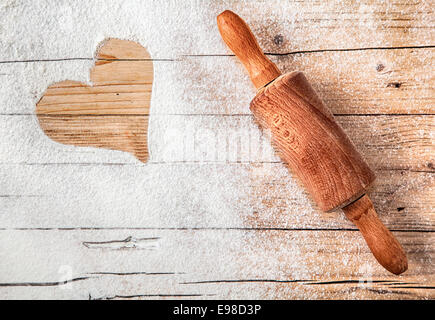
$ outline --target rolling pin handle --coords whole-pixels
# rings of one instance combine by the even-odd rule
[[[387,228],[383,224],[378,217],[372,202],[368,196],[364,195],[363,197],[343,208],[343,210],[348,219],[356,225],[363,235],[371,251],[379,263],[390,272],[397,275],[406,271],[408,267],[407,258],[403,248],[397,240]]]
[[[344,202],[333,203],[341,192],[352,193],[344,198],[359,194],[374,178],[374,174],[357,152],[341,130],[329,116],[318,116],[319,112],[325,108],[307,81],[299,72],[299,77],[295,79],[295,74],[285,75],[274,82],[274,86],[259,93],[251,103],[251,109],[258,120],[269,128],[280,125],[283,129],[287,127],[298,134],[298,139],[292,140],[305,142],[306,146],[300,150],[309,150],[315,145],[326,154],[323,158],[319,156],[321,152],[317,149],[314,154],[309,154],[303,159],[309,159],[311,163],[321,162],[323,168],[328,168],[333,171],[326,170],[327,174],[322,174],[321,170],[312,170],[312,166],[306,166],[292,146],[288,147],[288,137],[277,131],[273,133],[276,139],[276,145],[281,147],[281,153],[284,161],[288,163],[292,161],[299,165],[294,166],[306,179],[312,195],[322,191],[326,194],[333,194],[337,196],[330,201],[325,201],[322,193],[317,197],[322,205],[328,208],[334,203],[334,208]],[[343,208],[344,213],[356,225],[363,235],[371,251],[380,264],[393,274],[400,274],[407,270],[408,266],[406,255],[401,245],[379,219],[371,201],[367,195],[363,196]],[[270,61],[263,53],[249,27],[239,16],[227,9],[217,17],[218,29],[224,41],[245,66],[254,85],[259,89],[265,86],[279,77],[281,73],[275,64]],[[342,179],[336,165],[330,164],[339,156],[343,159],[342,163],[350,163],[344,168],[347,178],[354,173],[360,174],[356,179]],[[334,189],[338,184],[327,185],[331,177],[335,177],[340,184],[347,185],[348,188]],[[273,115],[278,115],[280,119],[297,119],[292,122],[275,124]],[[326,180],[321,183],[320,178],[326,176]],[[324,147],[322,143],[326,143],[329,147]],[[293,90],[286,90],[291,86]]]
[[[264,54],[259,45],[255,37],[246,23],[237,15],[231,11],[227,10],[220,14],[217,18],[218,29],[224,41],[227,45],[239,59],[243,64],[247,70],[254,85],[258,89],[266,85],[281,75],[281,73],[275,64],[270,61]]]

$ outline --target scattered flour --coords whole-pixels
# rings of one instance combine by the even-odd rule
[[[414,45],[433,44],[434,28],[421,31],[430,21],[430,1],[412,5],[394,5],[388,1],[377,6],[377,10],[366,4],[321,1],[300,3],[235,1],[212,2],[190,1],[29,1],[4,0],[0,2],[0,185],[1,194],[14,196],[1,198],[0,224],[2,228],[224,228],[335,228],[352,226],[338,213],[320,214],[298,183],[280,163],[263,134],[257,128],[247,107],[255,92],[237,59],[226,57],[229,53],[219,36],[215,21],[217,14],[226,9],[232,9],[248,21],[265,51],[278,53],[324,49],[393,46],[411,38]],[[149,134],[150,161],[144,166],[128,154],[114,151],[60,145],[47,138],[40,129],[33,113],[37,101],[50,83],[67,79],[87,82],[94,52],[100,42],[110,37],[137,41],[149,50],[154,60],[155,73]],[[346,276],[367,278],[384,273],[368,252],[357,232],[260,231],[227,231],[232,238],[220,239],[224,233],[198,233],[191,237],[202,242],[182,243],[186,250],[205,249],[198,257],[204,268],[194,266],[184,257],[172,252],[165,261],[150,258],[148,267],[160,267],[166,263],[174,268],[216,276],[288,279],[335,279],[348,269]],[[300,54],[290,59],[272,57],[285,72],[297,68],[308,71],[320,91],[337,83],[348,73],[349,65],[340,64],[342,53],[330,53],[324,64],[313,65]],[[285,298],[290,296],[302,298],[328,297],[328,292],[298,288],[290,293],[284,284],[265,293],[261,286],[250,289],[253,297]],[[0,269],[4,282],[26,276],[12,265],[5,264]],[[78,252],[71,259],[92,269],[100,263],[97,258],[84,257]],[[32,248],[29,243],[45,240],[35,235],[24,243],[20,254],[24,255]],[[406,33],[399,35],[388,30],[391,24],[405,24]],[[353,95],[359,83],[344,83],[343,94]],[[336,72],[327,79],[320,71],[329,65],[337,66]],[[141,269],[142,263],[139,256],[124,268]],[[415,63],[430,65],[433,56],[422,56]],[[55,255],[63,256],[65,248],[60,247],[49,262],[56,265]],[[421,83],[431,75],[421,72],[415,75]],[[35,268],[45,270],[45,260],[35,264]],[[220,252],[222,243],[235,249]],[[227,256],[226,265],[212,262]],[[373,59],[369,64],[374,71],[379,61]],[[326,89],[325,100],[335,101]],[[409,19],[398,22],[392,19],[399,16]],[[381,103],[378,108],[392,108]],[[129,258],[119,255],[119,262]],[[37,261],[30,255],[27,262]],[[346,107],[335,105],[336,111]],[[169,231],[161,231],[170,239]],[[322,254],[329,259],[318,260]],[[358,54],[351,60],[358,62]]]

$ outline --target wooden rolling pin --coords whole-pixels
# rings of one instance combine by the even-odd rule
[[[376,177],[342,129],[335,121],[333,115],[325,106],[301,72],[293,72],[282,75],[277,66],[264,55],[247,24],[236,13],[226,10],[217,17],[218,28],[224,41],[240,60],[247,70],[253,83],[258,90],[257,94],[250,104],[250,108],[261,127],[270,129],[273,142],[282,159],[299,177],[322,211],[330,211],[342,208],[348,219],[354,223],[361,232],[374,256],[383,267],[395,274],[400,274],[407,270],[407,258],[401,245],[379,219],[370,199],[365,192]]]

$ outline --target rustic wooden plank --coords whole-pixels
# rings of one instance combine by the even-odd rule
[[[0,278],[0,294],[6,298],[145,298],[168,298],[217,299],[221,298],[280,299],[302,298],[307,299],[337,298],[352,299],[370,298],[383,299],[409,299],[434,298],[434,268],[430,262],[434,257],[433,243],[435,233],[406,232],[397,234],[409,256],[409,270],[401,276],[391,275],[376,263],[358,232],[348,231],[339,231],[221,230],[21,230],[2,230],[0,234],[2,248],[9,248],[3,251]],[[143,239],[156,238],[156,248],[148,249],[134,246]],[[83,244],[91,241],[112,244],[105,248],[91,248]],[[25,256],[26,264],[21,263]]]
[[[295,51],[338,49],[343,48],[353,48],[424,45],[433,45],[434,32],[433,27],[433,5],[431,1],[410,1],[382,2],[369,0],[365,1],[310,1],[286,1],[260,2],[256,1],[245,3],[234,1],[221,5],[210,4],[211,9],[206,16],[210,21],[224,10],[229,9],[240,15],[251,26],[255,35],[259,40],[260,45],[266,52],[283,53]],[[216,29],[209,26],[211,30]]]
[[[95,211],[83,225],[80,220],[75,220],[75,226],[137,226],[136,222],[141,220],[141,226],[146,225],[148,220],[143,217],[136,219],[141,210],[148,213],[147,205],[148,197],[136,204],[134,189],[140,188],[151,195],[155,184],[144,180],[147,175],[156,173],[162,168],[170,167],[169,175],[189,166],[190,178],[179,177],[176,181],[187,184],[194,175],[196,185],[209,185],[211,193],[220,186],[219,170],[234,172],[235,178],[231,183],[235,185],[246,185],[246,189],[241,189],[241,195],[254,195],[254,201],[246,198],[241,201],[236,194],[233,200],[236,212],[248,222],[248,227],[311,228],[352,228],[339,214],[321,214],[316,211],[308,197],[300,199],[302,191],[280,163],[275,163],[273,154],[259,152],[253,162],[232,167],[240,160],[229,155],[228,159],[214,164],[197,152],[196,157],[185,159],[183,149],[174,148],[167,159],[163,153],[158,153],[149,167],[141,167],[133,160],[116,153],[74,149],[59,145],[59,153],[54,153],[56,145],[47,146],[42,135],[40,145],[28,131],[32,126],[32,118],[10,116],[5,127],[4,137],[10,136],[15,141],[21,141],[21,145],[9,156],[13,144],[4,139],[4,172],[8,172],[11,164],[9,159],[19,156],[29,165],[19,165],[24,175],[19,178],[13,176],[9,183],[12,189],[6,188],[2,200],[9,213],[13,227],[36,227],[47,226],[44,221],[50,221],[49,227],[58,226],[68,227],[69,216],[76,216],[74,209],[84,210],[91,203],[87,200],[89,191],[96,192],[97,188],[91,185],[83,189],[88,173],[106,177],[102,181],[113,181],[114,201],[91,206]],[[352,138],[371,164],[378,169],[378,179],[371,194],[383,220],[393,229],[434,230],[433,210],[434,204],[433,192],[434,182],[432,160],[428,157],[434,152],[429,139],[423,140],[420,130],[429,138],[432,131],[426,122],[427,117],[408,117],[407,125],[400,125],[387,138],[394,143],[389,146],[375,137],[374,143],[382,142],[371,146],[369,141],[357,138],[362,135],[371,137],[365,125],[382,127],[391,122],[392,117],[369,117],[358,126],[362,133],[350,132]],[[176,122],[181,130],[191,127],[214,127],[216,122],[220,122],[226,137],[233,129],[247,126],[257,133],[255,126],[245,117],[200,117],[196,116],[186,117],[184,123],[174,116],[170,122],[166,116],[162,121],[168,126]],[[219,211],[206,205],[203,222],[213,221],[212,227],[247,227],[239,220],[228,224],[224,217],[219,217]],[[117,209],[125,199],[116,200],[119,194],[133,194],[130,208],[131,216],[126,223],[118,220]],[[168,211],[180,211],[180,220],[169,226],[190,226],[183,216],[188,216],[192,207],[170,207],[177,202],[170,201],[165,204]],[[339,117],[346,131],[357,128],[352,118],[359,120],[367,117]],[[35,215],[41,217],[29,225],[21,213],[26,212],[36,207]],[[115,180],[121,174],[139,181],[139,186],[132,189],[127,180]],[[99,223],[99,216],[104,210],[113,217],[108,225]],[[80,206],[70,206],[63,199],[63,194],[69,194]],[[77,187],[65,185],[58,175],[60,170],[67,181],[78,181]],[[209,183],[209,170],[216,172],[213,182]],[[33,184],[28,177],[39,176],[38,184]],[[182,195],[169,193],[168,200],[172,197],[176,199]],[[26,141],[32,141],[32,148],[28,150]],[[101,164],[111,166],[107,168],[96,168]],[[18,119],[27,119],[25,123],[21,122],[14,123]],[[257,148],[253,143],[255,149],[264,150],[261,144]],[[401,122],[405,117],[393,117]],[[87,163],[96,167],[81,167]],[[93,152],[95,159],[85,152]],[[306,217],[301,217],[300,212],[306,212]],[[46,187],[38,190],[40,183]],[[56,216],[54,220],[49,218],[50,214]],[[59,207],[63,208],[60,216],[58,212]],[[408,136],[410,128],[415,132]],[[237,138],[237,133],[228,135]],[[96,198],[105,198],[103,193]],[[158,208],[161,204],[149,205]],[[69,164],[75,162],[79,168]],[[38,194],[45,200],[37,199]],[[243,211],[245,207],[253,211]],[[424,171],[419,174],[411,171]],[[24,182],[17,185],[15,181]],[[185,165],[179,162],[188,161]],[[53,168],[45,168],[51,164]],[[379,156],[378,150],[383,150]]]
[[[434,230],[433,117],[383,116],[372,117],[367,114],[434,114],[433,77],[430,67],[433,63],[433,10],[431,1],[369,2],[331,2],[317,1],[196,3],[174,2],[161,7],[151,3],[135,14],[151,28],[134,29],[138,39],[150,41],[151,50],[172,61],[156,61],[156,83],[151,114],[154,163],[142,166],[128,155],[119,152],[63,146],[51,142],[42,134],[33,115],[35,103],[50,83],[66,79],[85,80],[96,39],[87,36],[91,32],[100,38],[99,30],[82,30],[74,40],[84,47],[74,51],[75,60],[69,60],[70,48],[44,37],[57,32],[59,40],[64,34],[50,29],[50,23],[42,33],[35,28],[37,42],[20,42],[14,33],[5,34],[5,41],[17,46],[11,57],[1,54],[0,69],[0,113],[12,115],[1,120],[0,160],[2,223],[3,228],[28,228],[32,230],[1,230],[0,250],[2,254],[0,296],[8,298],[189,298],[196,299],[219,298],[434,298],[433,257]],[[286,171],[266,149],[251,163],[237,163],[238,158],[222,163],[202,163],[204,157],[200,152],[188,163],[178,163],[179,152],[163,154],[167,129],[174,125],[179,130],[199,126],[198,136],[207,139],[208,129],[231,130],[235,127],[250,128],[259,135],[246,108],[254,93],[244,72],[219,39],[214,17],[224,9],[231,9],[243,16],[253,28],[262,46],[284,71],[298,69],[306,72],[313,85],[335,114],[364,116],[339,117],[340,122],[380,176],[371,194],[383,220],[393,229],[409,254],[410,270],[402,277],[386,275],[373,259],[361,238],[339,214],[321,215]],[[189,28],[168,28],[160,19],[169,12],[178,12],[181,24],[190,23]],[[153,178],[171,182],[157,189],[157,195],[167,195],[163,204],[153,200],[152,185],[147,185]],[[237,194],[228,195],[220,177],[229,171],[234,172],[229,186],[240,186]],[[158,116],[159,114],[204,114],[183,121]],[[128,5],[116,13],[117,24],[129,24]],[[136,230],[134,226],[151,227],[167,225],[169,220],[177,230]],[[190,192],[199,192],[199,186],[208,194],[185,204]],[[186,193],[178,194],[166,186],[184,184]],[[233,217],[221,216],[224,202],[235,213]],[[11,14],[17,20],[15,30],[22,32],[21,15]],[[94,6],[85,11],[91,17],[102,8]],[[255,230],[273,225],[287,230]],[[210,121],[206,114],[224,114]],[[115,29],[103,22],[106,34]],[[110,200],[98,190],[110,190]],[[30,3],[25,9],[38,12]],[[100,178],[90,184],[89,176]],[[225,230],[228,226],[239,228],[243,230]],[[363,284],[360,279],[376,281]],[[76,67],[62,69],[63,64]],[[37,78],[38,84],[27,81]],[[43,12],[53,18],[53,12]]]
[[[149,140],[152,156],[150,161],[175,163],[182,162],[216,162],[220,163],[247,162],[278,162],[279,158],[275,155],[268,139],[260,131],[251,116],[236,115],[224,117],[216,115],[155,115],[150,121]],[[433,136],[435,128],[435,116],[337,116],[337,120],[373,169],[387,169],[424,171],[433,172],[434,161],[433,157],[435,146]],[[75,148],[49,142],[32,116],[0,116],[0,128],[3,138],[0,142],[0,162],[12,164],[23,163],[122,163],[135,163],[131,156],[109,151]],[[132,132],[142,132],[141,124],[143,120],[141,116],[109,116],[115,128],[129,127]],[[66,120],[71,127],[80,130],[81,119],[73,117],[55,118],[50,120],[60,129]]]
[[[292,57],[278,57],[278,63],[281,69],[286,71],[299,70],[305,72],[313,86],[333,113],[338,114],[426,114],[435,114],[435,98],[433,89],[435,81],[434,75],[426,69],[435,62],[435,49],[411,50],[390,50],[355,52],[325,52],[312,55],[299,55]]]
[[[428,66],[435,64],[435,49],[408,49],[406,50],[372,50],[352,52],[320,52],[268,57],[284,72],[299,70],[304,72],[319,95],[334,114],[435,114],[435,98],[434,93],[435,79],[433,73],[428,71]],[[158,106],[160,113],[172,113],[249,114],[249,103],[255,95],[255,91],[241,63],[234,57],[187,57],[173,65],[174,78],[179,80],[170,87],[178,94],[170,97],[172,101],[177,101],[177,105],[173,105],[169,102]],[[181,88],[187,85],[189,89],[188,94]]]
[[[424,49],[380,50],[305,53],[270,57],[284,72],[299,70],[304,72],[320,96],[334,114],[435,114],[435,98],[433,89],[435,82],[433,74],[428,66],[435,64],[435,48]],[[151,114],[250,114],[249,103],[256,93],[242,66],[234,57],[222,56],[204,57],[182,57],[175,61],[154,61],[155,73],[155,84],[153,92]],[[77,70],[83,69],[82,77],[86,77],[90,65],[89,61],[60,61],[55,62],[38,62],[41,68],[30,68],[24,64],[0,64],[0,73],[8,74],[1,79],[7,84],[4,88],[16,87],[18,82],[28,77],[40,77],[42,82],[32,85],[31,92],[22,92],[18,90],[2,90],[0,97],[0,114],[34,114],[35,104],[42,95],[48,85],[65,78],[53,78],[54,71],[65,69],[64,65],[75,64]],[[7,101],[17,101],[13,110],[6,109]],[[78,80],[71,75],[66,74],[62,77]],[[134,66],[135,61],[123,61]],[[23,86],[29,85],[23,82]]]
[[[252,214],[245,217],[245,224],[259,228],[272,228],[276,227],[293,228],[331,228],[348,229],[354,227],[344,216],[341,212],[323,213],[318,209],[304,190],[303,194],[309,202],[301,201],[299,194],[294,192],[291,187],[295,183],[292,176],[287,174],[277,165],[272,167],[268,165],[257,167],[253,166],[258,173],[253,179],[251,194]],[[369,193],[378,211],[382,221],[392,230],[425,230],[430,231],[434,230],[435,216],[435,199],[434,194],[435,182],[433,173],[426,173],[390,170],[380,170],[376,172],[377,178]],[[270,170],[269,174],[264,174],[265,170]],[[290,191],[285,192],[287,185]]]
[[[127,116],[114,116],[106,115],[102,116],[94,115],[69,115],[55,116],[44,114],[38,114],[38,120],[46,135],[54,141],[64,144],[82,147],[94,147],[125,151],[130,153],[142,162],[146,162],[148,158],[148,145],[147,141],[148,131],[148,121],[149,117],[144,115]],[[113,107],[115,105],[112,101],[109,106]],[[120,103],[125,105],[125,102]]]
[[[293,1],[253,1],[245,2],[233,1],[204,3],[196,1],[179,0],[157,4],[153,2],[140,4],[140,10],[136,5],[118,7],[114,11],[111,2],[98,4],[83,3],[82,7],[86,9],[79,16],[85,20],[93,23],[81,24],[79,28],[63,24],[49,23],[42,28],[33,20],[28,20],[29,12],[36,17],[42,16],[48,21],[59,19],[59,7],[55,6],[41,10],[41,6],[36,3],[31,3],[24,7],[5,7],[2,12],[5,17],[14,17],[15,28],[4,36],[4,41],[15,46],[16,50],[10,50],[7,45],[0,53],[3,61],[46,59],[56,59],[91,56],[95,45],[105,35],[139,39],[153,52],[159,53],[153,58],[172,58],[178,54],[229,54],[219,39],[216,23],[216,16],[227,8],[239,14],[253,27],[254,34],[260,39],[260,43],[266,52],[280,52],[353,48],[418,46],[433,45],[434,34],[432,2],[416,0],[408,1],[382,2],[370,0],[360,1],[323,1],[319,0]],[[74,34],[74,41],[81,44],[81,47],[63,45],[65,32]],[[21,30],[31,30],[35,36],[30,42],[20,36]],[[178,19],[169,19],[171,12],[177,13]],[[137,21],[141,21],[143,27],[138,27]],[[69,4],[61,8],[69,9]],[[106,15],[99,15],[104,11]]]
[[[35,113],[39,116],[58,115],[77,116],[84,115],[108,115],[115,114],[119,115],[140,114],[149,114],[149,102],[151,95],[151,84],[123,84],[95,85],[90,87],[82,83],[74,81],[63,81],[50,86],[38,104],[38,108]]]
[[[433,137],[435,126],[435,116],[396,117],[382,116],[373,117],[367,116],[362,117],[338,117],[337,122],[344,127],[345,131],[361,153],[367,160],[370,166],[374,168],[385,169],[389,168],[398,169],[405,169],[427,171],[433,172],[433,157],[435,150],[435,145]]]
[[[125,151],[134,155],[141,161],[146,162],[148,158],[148,145],[147,141],[148,119],[150,104],[153,79],[153,65],[149,54],[146,49],[136,42],[114,39],[109,39],[100,46],[96,53],[96,62],[90,73],[91,86],[75,81],[67,80],[50,85],[36,105],[35,112],[41,127],[45,134],[55,141],[65,144],[81,146],[90,146]],[[130,115],[136,115],[136,117],[125,117],[114,122],[109,114]],[[58,118],[53,116],[63,116]]]
[[[146,165],[72,164],[1,165],[2,179],[0,225],[4,228],[118,228],[122,229],[149,228],[231,228],[326,229],[356,229],[341,212],[323,213],[318,210],[310,198],[290,173],[280,164],[203,164],[193,163],[153,164]],[[392,170],[379,170],[377,180],[370,193],[382,221],[392,230],[435,231],[435,181],[433,173]],[[237,193],[228,193],[228,189],[237,190]],[[99,178],[90,182],[89,176]],[[13,171],[14,175],[6,174]]]

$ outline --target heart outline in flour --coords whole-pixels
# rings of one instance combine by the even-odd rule
[[[90,71],[91,85],[69,80],[58,82],[50,85],[36,105],[36,114],[41,128],[48,137],[57,142],[71,145],[103,148],[128,152],[132,154],[139,160],[145,163],[148,159],[148,145],[147,141],[149,117],[153,79],[153,63],[147,50],[136,42],[111,38],[103,42],[97,50],[95,57],[95,65]]]

